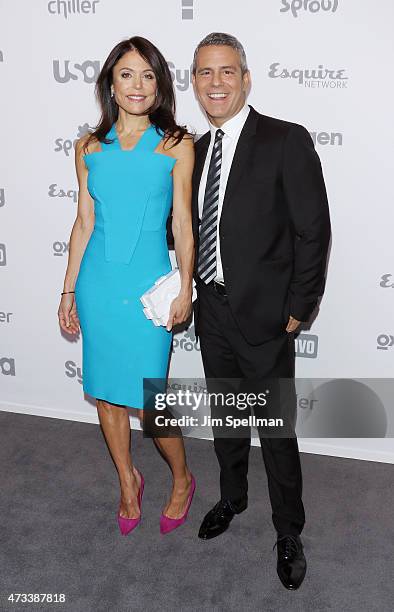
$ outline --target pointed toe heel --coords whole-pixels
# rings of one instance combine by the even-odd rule
[[[162,513],[160,519],[160,534],[166,534],[172,531],[183,524],[186,521],[188,514],[192,501],[196,486],[195,480],[193,475],[191,475],[192,480],[191,487],[186,508],[184,514],[180,518],[174,519],[169,517]]]
[[[141,479],[140,487],[138,492],[138,496],[137,498],[140,511],[140,516],[136,518],[131,518],[122,517],[118,512],[117,517],[118,523],[121,534],[125,536],[135,529],[140,522],[142,514],[141,511],[142,500],[144,489],[144,479],[143,475],[139,472]]]

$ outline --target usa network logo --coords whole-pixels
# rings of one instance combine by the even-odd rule
[[[348,82],[348,78],[345,74],[345,69],[337,69],[327,68],[320,64],[314,68],[298,68],[282,66],[279,62],[273,62],[269,68],[268,77],[274,79],[288,79],[304,87],[311,88],[320,88],[343,89],[347,87]]]
[[[95,83],[100,71],[100,62],[97,60],[86,60],[81,63],[75,62],[70,66],[71,60],[63,60],[62,64],[58,59],[53,60],[53,75],[56,81],[60,83],[67,83],[71,80],[82,80],[87,84]]]
[[[318,336],[316,335],[301,333],[295,339],[295,351],[296,357],[312,358],[316,358],[318,353]]]
[[[173,353],[180,350],[188,352],[195,351],[201,351],[196,338],[194,325],[192,325],[182,333],[178,335],[181,337],[174,336],[173,341]]]
[[[338,0],[292,0],[290,1],[286,0],[282,0],[282,7],[280,10],[281,13],[285,13],[291,11],[293,17],[297,18],[299,11],[309,12],[314,14],[318,13],[322,11],[335,13],[338,7]]]

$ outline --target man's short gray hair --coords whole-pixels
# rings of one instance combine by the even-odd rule
[[[221,33],[215,32],[207,35],[198,45],[195,51],[193,60],[192,69],[193,74],[197,73],[196,72],[197,60],[197,53],[202,47],[214,45],[224,45],[229,46],[239,52],[240,58],[241,70],[242,74],[248,71],[247,61],[245,51],[243,46],[237,38],[232,35],[225,33]]]

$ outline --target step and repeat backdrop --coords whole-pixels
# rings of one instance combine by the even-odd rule
[[[94,401],[82,394],[81,338],[71,340],[60,333],[56,313],[67,261],[70,233],[76,212],[78,195],[74,164],[74,142],[98,121],[98,110],[94,97],[94,84],[105,57],[116,43],[135,34],[147,37],[159,47],[168,61],[177,95],[177,119],[199,135],[207,131],[207,123],[195,99],[191,82],[191,65],[195,45],[210,31],[234,33],[244,45],[253,80],[249,101],[259,112],[302,124],[309,130],[322,162],[330,204],[333,233],[326,288],[318,316],[296,339],[297,376],[302,378],[298,405],[310,419],[320,406],[311,391],[314,379],[342,380],[350,404],[354,396],[370,417],[368,431],[360,429],[358,438],[301,438],[300,449],[313,452],[394,462],[392,396],[388,382],[393,373],[394,359],[393,155],[392,74],[394,4],[389,0],[250,0],[239,2],[196,0],[151,0],[145,4],[122,0],[20,0],[13,2],[0,1],[1,162],[0,167],[0,409],[97,423]],[[175,336],[170,374],[174,377],[203,377],[200,353],[193,325]],[[375,409],[380,417],[374,434]]]

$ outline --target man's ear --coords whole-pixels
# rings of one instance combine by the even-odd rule
[[[195,84],[196,78],[194,73],[192,73],[192,84],[194,88]]]
[[[243,75],[242,79],[243,81],[243,89],[246,93],[247,92],[250,86],[251,82],[251,77],[250,72],[248,69]]]

